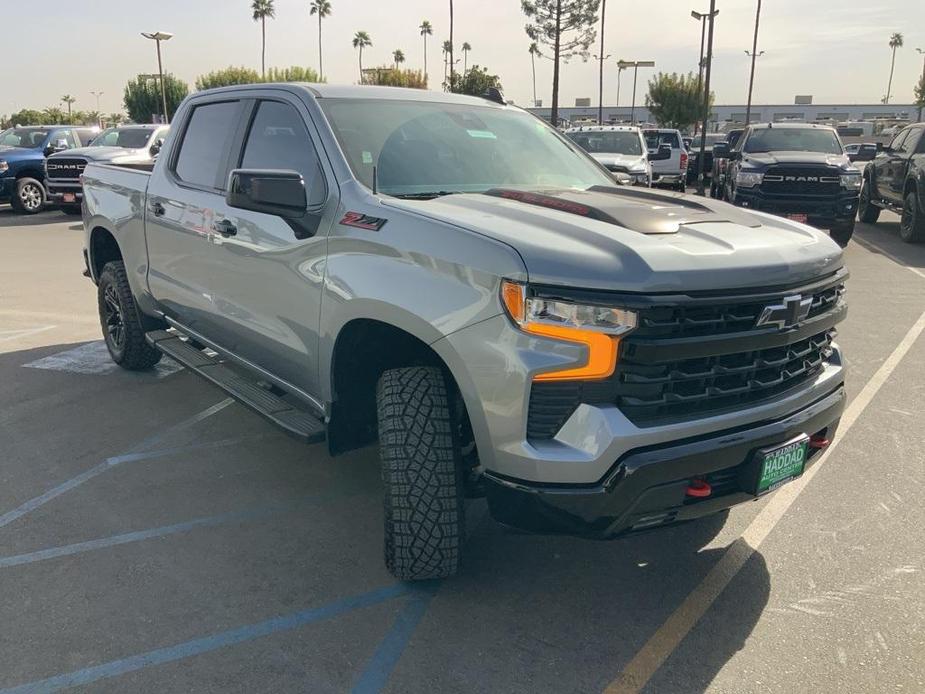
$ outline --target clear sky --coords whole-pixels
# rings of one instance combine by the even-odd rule
[[[260,28],[251,18],[250,0],[48,0],[34,5],[20,0],[0,0],[0,34],[3,38],[4,67],[0,81],[0,113],[57,105],[66,92],[77,98],[76,108],[94,110],[97,104],[90,91],[104,91],[100,105],[104,113],[120,109],[124,82],[138,73],[157,72],[154,44],[138,35],[140,31],[165,30],[176,35],[165,47],[165,68],[192,84],[199,74],[231,64],[260,68]],[[889,35],[899,30],[906,42],[897,54],[892,103],[911,103],[913,86],[924,65],[915,47],[925,48],[925,0],[764,0],[759,48],[767,53],[759,59],[754,98],[758,103],[792,103],[795,94],[812,94],[816,103],[877,103],[885,92],[890,66]],[[402,48],[409,68],[422,66],[422,41],[417,28],[423,18],[430,20],[436,30],[428,45],[429,71],[434,88],[442,81],[441,42],[448,37],[448,0],[332,0],[333,14],[323,24],[327,81],[348,84],[357,82],[357,59],[350,42],[356,30],[367,30],[374,44],[364,54],[365,66],[390,63],[392,50]],[[659,71],[695,70],[700,40],[699,24],[689,17],[690,9],[708,10],[709,0],[608,0],[605,49],[615,59],[655,59]],[[520,0],[455,0],[457,46],[467,40],[473,47],[469,62],[486,65],[501,77],[506,97],[526,105],[532,97],[530,61]],[[748,75],[746,48],[750,49],[756,0],[718,0],[713,84],[718,103],[745,103]],[[276,0],[276,19],[268,23],[268,66],[317,65],[317,23],[308,13],[309,0]],[[597,65],[576,59],[563,68],[560,104],[573,105],[575,97],[589,97],[597,103]],[[552,66],[549,60],[537,60],[538,97],[550,104]],[[605,103],[614,103],[617,70],[612,64],[605,74]],[[620,102],[629,105],[631,82],[625,79]],[[645,71],[640,71],[639,103],[643,102]]]

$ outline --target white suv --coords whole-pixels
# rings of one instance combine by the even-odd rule
[[[652,182],[652,166],[649,161],[646,142],[639,127],[629,126],[595,125],[570,128],[565,131],[566,135],[586,151],[602,165],[614,174],[623,174],[634,185],[650,186]]]
[[[670,146],[670,154],[668,158],[662,159],[651,156],[652,161],[653,185],[670,187],[681,192],[685,192],[686,186],[686,179],[689,156],[681,135],[680,131],[675,129],[645,129],[644,134],[650,155],[666,148],[665,145]]]

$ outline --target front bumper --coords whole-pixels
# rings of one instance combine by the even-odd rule
[[[773,196],[762,193],[759,188],[751,189],[736,188],[732,201],[735,205],[778,215],[799,214],[807,214],[807,222],[811,225],[824,228],[828,228],[836,224],[847,223],[853,220],[857,212],[859,194],[847,191],[836,196]]]
[[[564,533],[600,539],[609,539],[629,532],[677,523],[708,515],[756,498],[754,491],[758,475],[756,451],[788,441],[800,434],[821,434],[830,441],[835,432],[846,401],[845,389],[840,385],[826,396],[787,417],[662,445],[631,450],[617,460],[602,480],[592,485],[540,485],[491,473],[485,474],[487,496],[492,515],[499,522],[532,532]],[[712,494],[707,497],[688,497],[685,491],[693,479],[704,479],[712,486]],[[804,471],[818,460],[820,450],[811,448]]]
[[[49,201],[58,204],[79,204],[83,198],[82,185],[78,182],[51,181],[46,179],[46,194]],[[73,196],[73,198],[65,200],[68,196]]]

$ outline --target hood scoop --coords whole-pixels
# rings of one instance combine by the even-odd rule
[[[585,191],[567,190],[546,191],[541,193],[499,188],[488,190],[483,194],[524,204],[542,207],[603,222],[648,235],[678,233],[682,225],[708,222],[731,222],[744,226],[755,228],[762,226],[754,216],[742,213],[735,208],[723,203],[710,204],[707,200],[701,201],[679,195],[643,189],[617,188],[595,186]]]

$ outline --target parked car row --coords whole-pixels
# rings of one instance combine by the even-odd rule
[[[39,126],[13,127],[0,133],[0,203],[10,203],[14,211],[24,214],[35,214],[43,210],[49,203],[59,205],[66,213],[79,214],[82,195],[79,177],[88,161],[145,165],[150,165],[159,151],[167,132],[167,126],[135,125],[111,128],[100,133],[99,128],[61,125]]]

